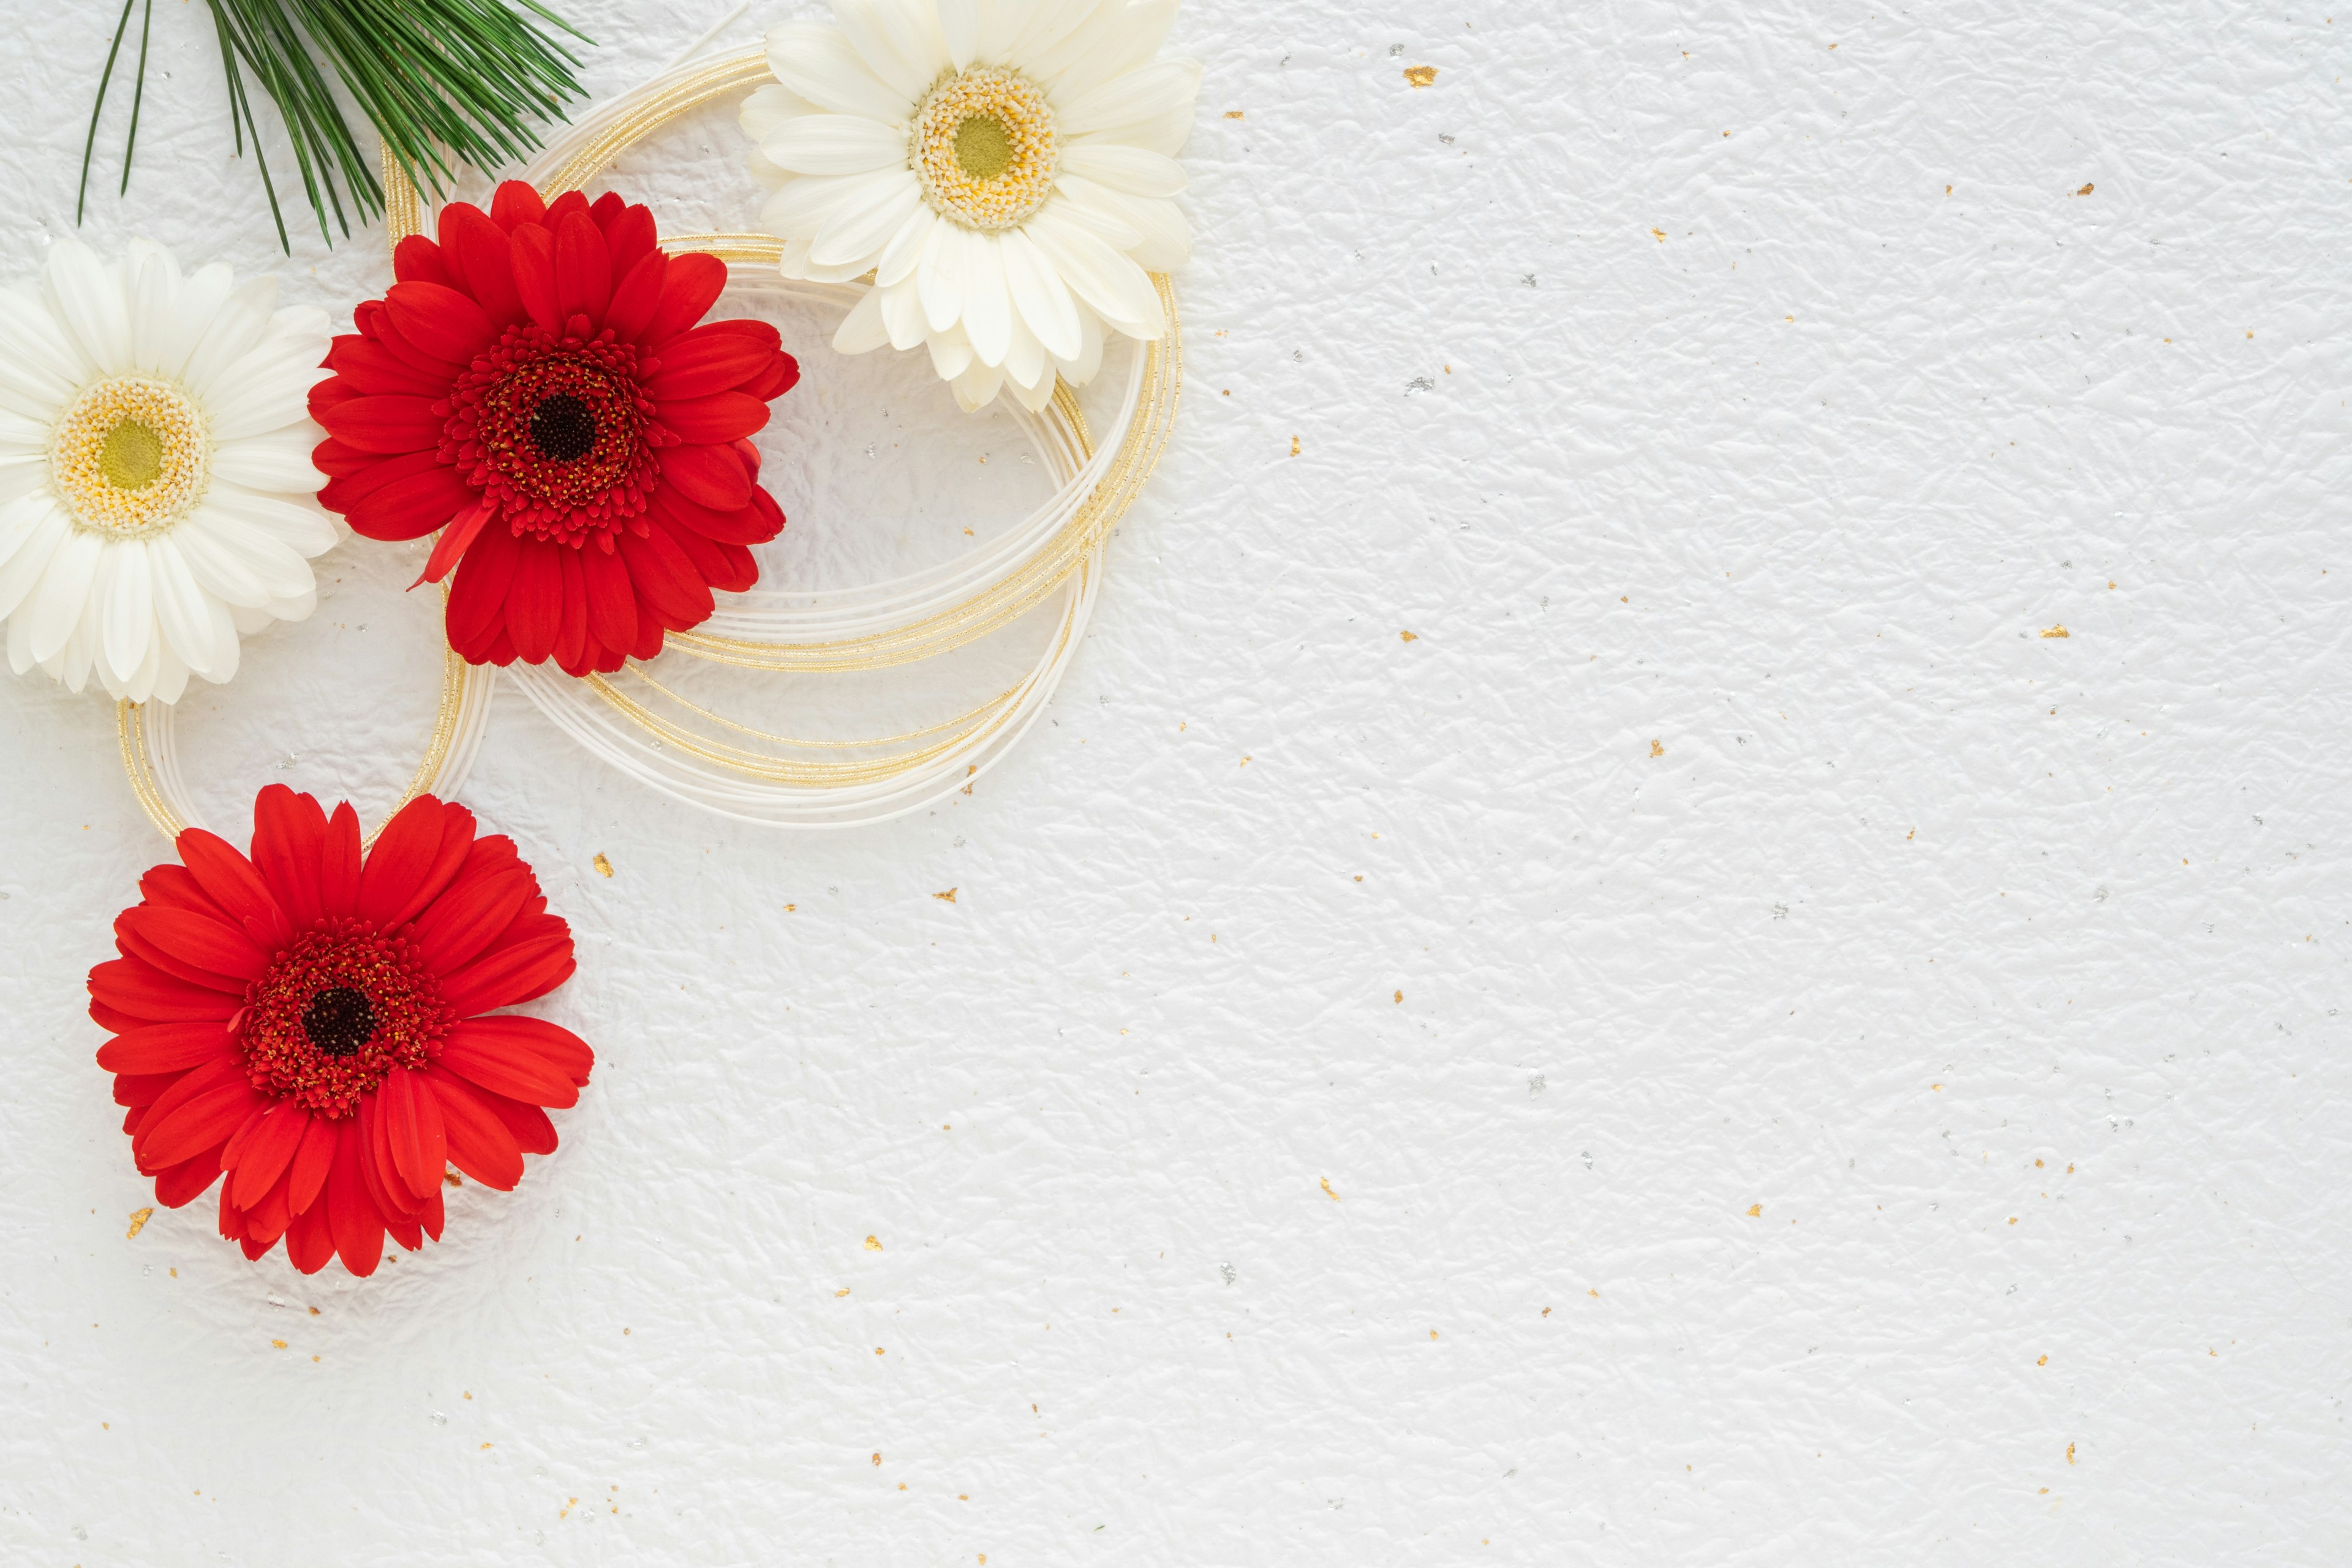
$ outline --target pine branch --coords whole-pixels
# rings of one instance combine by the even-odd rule
[[[343,110],[346,99],[360,110],[410,181],[436,197],[446,194],[463,166],[488,171],[525,157],[541,144],[535,125],[562,119],[564,101],[583,96],[574,74],[581,61],[558,38],[587,39],[539,0],[209,0],[228,89],[233,138],[241,157],[248,133],[282,246],[289,244],[282,213],[262,147],[249,82],[277,107],[294,154],[303,191],[328,241],[351,232],[351,212],[363,224],[383,212],[384,191]],[[81,177],[85,192],[99,121],[136,0],[125,0],[92,112]],[[123,185],[126,192],[143,93],[148,27],[143,21],[131,130],[126,142]]]

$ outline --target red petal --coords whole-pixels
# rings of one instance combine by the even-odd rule
[[[442,1237],[445,1220],[444,1200],[441,1192],[436,1188],[433,1194],[427,1199],[418,1212],[418,1219],[424,1233],[437,1242]]]
[[[618,536],[621,552],[640,597],[640,635],[645,634],[646,607],[650,606],[660,625],[680,631],[699,624],[716,608],[708,586],[665,530],[649,530],[646,538],[626,533]],[[637,658],[650,657],[639,649]]]
[[[204,829],[193,828],[184,831],[174,842],[175,850],[212,900],[228,914],[236,919],[264,949],[273,952],[291,940],[291,927],[282,908],[252,862],[227,842]]]
[[[446,612],[446,626],[450,644],[464,653],[479,640],[503,626],[503,609],[520,552],[520,542],[508,528],[486,528],[458,563]]]
[[[455,363],[428,353],[412,342],[399,328],[380,302],[370,302],[375,305],[374,315],[362,318],[373,337],[398,360],[446,388],[467,369],[466,363]]]
[[[142,960],[127,957],[95,965],[89,974],[89,988],[95,1001],[111,1013],[145,1023],[227,1019],[237,1009],[238,1000],[220,992],[196,987],[165,974]]]
[[[304,1275],[317,1274],[334,1257],[335,1249],[328,1207],[322,1203],[316,1203],[306,1209],[298,1206],[285,1235],[289,1261]]]
[[[319,491],[321,504],[340,513],[346,513],[389,484],[439,468],[447,468],[436,450],[422,450],[393,456],[367,455],[352,471],[331,479]]]
[[[486,1091],[478,1096],[506,1125],[522,1152],[545,1154],[555,1151],[558,1141],[551,1121],[539,1107],[518,1101],[493,1092]]]
[[[558,555],[562,569],[560,626],[551,655],[559,667],[575,677],[585,672],[584,652],[588,638],[587,616],[582,549],[562,549]]]
[[[232,1202],[249,1210],[263,1198],[285,1173],[311,1122],[310,1112],[291,1100],[281,1100],[272,1107],[224,1162],[232,1177]]]
[[[254,1111],[270,1103],[239,1077],[198,1094],[166,1112],[152,1106],[133,1142],[134,1162],[142,1173],[157,1173],[205,1149],[225,1142]]]
[[[461,1019],[496,1007],[521,1005],[555,989],[574,972],[573,942],[568,933],[499,948],[443,981],[443,999]]]
[[[456,467],[440,463],[437,451],[414,453],[403,462],[419,458],[433,459],[415,474],[379,486],[365,500],[341,508],[353,531],[380,542],[397,542],[420,538],[449,524],[462,513],[478,505],[481,495]]]
[[[181,910],[143,906],[118,916],[116,937],[118,950],[127,956],[142,961],[171,978],[208,990],[242,998],[246,987],[244,980],[224,976],[156,945],[145,932],[127,923],[133,915],[144,919],[176,916],[187,920],[202,919]],[[224,931],[227,929],[215,921],[210,923]]]
[[[393,323],[412,344],[434,357],[462,365],[470,363],[475,355],[487,346],[497,332],[489,317],[474,300],[443,284],[427,282],[396,283],[385,295],[386,311]]]
[[[449,395],[449,384],[403,361],[380,343],[352,336],[339,341],[330,356],[330,363],[351,395],[404,395],[436,398]]]
[[[601,327],[611,295],[613,279],[611,255],[604,236],[591,217],[582,213],[566,216],[556,230],[554,254],[558,309],[567,320],[574,314],[585,314],[593,326]]]
[[[543,663],[552,647],[561,624],[562,602],[561,565],[557,552],[565,547],[535,540],[521,541],[520,553],[506,599],[506,627],[514,643],[518,658],[530,664]]]
[[[496,503],[484,498],[470,510],[452,520],[436,540],[426,564],[411,588],[428,582],[438,583],[447,576],[488,527],[497,510]]]
[[[405,1250],[412,1252],[420,1250],[424,1240],[423,1234],[414,1213],[397,1219],[387,1215],[384,1221],[386,1233]]]
[[[673,487],[656,490],[650,501],[650,510],[670,525],[673,533],[692,532],[724,542],[745,544],[766,542],[781,529],[781,512],[772,517],[757,504],[764,492],[754,489],[751,504],[731,511],[719,512],[691,502]]]
[[[204,1193],[221,1173],[219,1163],[221,1149],[216,1147],[165,1169],[155,1177],[155,1192],[158,1204],[168,1208],[184,1206]]]
[[[221,1236],[227,1239],[239,1240],[243,1239],[245,1221],[244,1211],[236,1207],[230,1201],[226,1184],[224,1183],[218,1205],[218,1223]],[[256,1255],[248,1250],[248,1258]]]
[[[767,401],[781,396],[797,384],[801,374],[798,363],[792,355],[779,352],[768,370],[745,384],[740,389],[744,394]]]
[[[637,341],[656,354],[669,340],[692,328],[704,315],[726,285],[727,270],[725,263],[704,253],[697,252],[672,258],[666,272],[660,302]]]
[[[636,636],[635,602],[627,568],[619,554],[598,548],[584,548],[580,552],[589,631],[594,640],[612,649],[627,649]]]
[[[634,342],[647,326],[659,304],[669,259],[658,250],[639,258],[624,269],[616,255],[614,266],[623,281],[615,288],[605,314],[604,323],[619,342]]]
[[[510,230],[510,254],[513,275],[522,306],[534,322],[551,333],[562,335],[562,324],[557,303],[558,294],[553,237],[543,226],[528,225]]]
[[[320,442],[312,448],[311,460],[316,468],[331,478],[343,478],[361,472],[383,460],[379,455],[361,452],[341,442],[330,438]]]
[[[575,190],[563,193],[549,205],[542,223],[551,233],[560,228],[564,218],[573,213],[585,216],[591,216],[591,208],[587,197],[581,192]]]
[[[610,253],[611,271],[615,278],[626,278],[647,254],[655,253],[657,243],[656,226],[650,209],[642,205],[625,205],[608,219],[598,218]],[[609,311],[605,324],[612,325]]]
[[[319,1199],[331,1169],[338,1139],[335,1121],[322,1116],[312,1116],[289,1165],[289,1205],[298,1215],[312,1208]],[[324,1205],[317,1205],[323,1215]]]
[[[659,416],[661,424],[689,444],[721,444],[747,437],[764,427],[771,417],[767,403],[736,391],[664,404]]]
[[[380,924],[388,931],[414,919],[452,886],[472,857],[475,847],[476,820],[466,807],[437,802],[442,813],[442,837],[433,863],[402,905]]]
[[[770,327],[768,341],[730,328],[734,323],[716,323],[663,344],[657,351],[658,369],[644,383],[644,395],[663,405],[676,400],[701,398],[731,390],[768,370],[776,348]]]
[[[608,191],[598,197],[589,205],[589,215],[608,238],[614,225],[626,208],[625,200],[616,193]]]
[[[445,975],[473,960],[502,931],[523,904],[538,889],[530,871],[519,869],[488,879],[460,884],[426,911],[411,929],[410,941],[420,960],[431,970]]]
[[[413,1219],[417,1205],[394,1168],[387,1135],[383,1092],[381,1088],[362,1098],[360,1113],[362,1129],[361,1164],[369,1196],[386,1223]]]
[[[439,247],[432,240],[421,235],[411,235],[395,244],[394,256],[395,279],[400,281],[422,281],[446,286],[452,280]]]
[[[464,1173],[499,1191],[511,1191],[524,1173],[520,1151],[507,1125],[464,1085],[436,1069],[427,1068],[426,1079],[444,1116],[449,1159]]]
[[[446,809],[438,799],[426,795],[408,803],[386,824],[368,853],[362,876],[355,913],[382,931],[401,923],[397,918],[418,892],[425,877],[438,863],[443,838]]]
[[[578,1089],[546,1059],[525,1047],[507,1046],[483,1037],[464,1037],[455,1031],[444,1040],[436,1065],[473,1083],[516,1100],[551,1108],[568,1108],[577,1103]]]
[[[183,866],[165,863],[150,868],[140,879],[139,886],[142,900],[150,906],[190,912],[217,921],[226,919],[226,912],[206,895],[190,872]]]
[[[320,421],[331,435],[345,445],[359,451],[383,454],[402,454],[437,447],[445,431],[446,416],[434,413],[432,403],[421,396],[384,395],[355,398],[322,411]]]
[[[446,1037],[451,1043],[461,1040],[476,1047],[493,1047],[509,1051],[529,1050],[538,1055],[575,1085],[586,1085],[594,1062],[593,1051],[573,1032],[542,1019],[517,1015],[500,1015],[463,1021],[455,1026]]]
[[[320,903],[323,913],[331,917],[348,917],[356,910],[362,865],[361,832],[354,808],[347,802],[341,802],[329,819],[321,844],[319,877]]]
[[[757,584],[758,573],[747,550],[738,546],[723,545],[688,529],[667,530],[673,542],[690,561],[698,574],[715,589],[735,592],[744,592]]]
[[[379,1261],[383,1237],[383,1218],[370,1195],[362,1172],[362,1148],[358,1118],[348,1117],[336,1123],[333,1159],[327,1192],[327,1206],[333,1239],[346,1268],[356,1277],[372,1275]]]
[[[118,1035],[99,1048],[95,1058],[100,1068],[113,1073],[154,1074],[182,1072],[216,1059],[235,1060],[236,1053],[232,1036],[219,1023],[167,1023],[149,1025]]]
[[[292,1218],[287,1174],[282,1173],[277,1182],[254,1204],[242,1205],[248,1257],[257,1257],[265,1252],[284,1234]],[[234,1194],[234,1177],[231,1184],[224,1188],[225,1194]]]
[[[681,446],[663,448],[658,454],[663,478],[692,501],[717,511],[735,511],[748,505],[752,484],[730,447],[712,446]]]
[[[242,993],[242,983],[259,979],[268,972],[271,959],[245,933],[219,921],[180,910],[150,908],[124,911],[118,921],[118,929],[127,926],[142,939],[161,948],[191,967],[215,977],[206,984]]]
[[[180,1072],[167,1070],[151,1073],[123,1073],[116,1075],[112,1093],[114,1104],[134,1109],[151,1106],[184,1075]]]
[[[637,641],[630,650],[631,657],[640,661],[647,661],[658,657],[664,647],[665,629],[650,602],[640,593],[636,604],[638,632]]]
[[[511,180],[501,184],[494,193],[490,214],[493,222],[511,233],[519,225],[539,223],[546,210],[544,203],[535,188],[526,181]]]
[[[437,1194],[446,1159],[446,1134],[437,1101],[410,1069],[396,1068],[387,1075],[382,1089],[382,1103],[386,1114],[388,1144],[396,1169],[411,1193],[421,1200]]]
[[[452,268],[462,277],[464,288],[478,302],[495,327],[502,327],[521,319],[523,311],[514,280],[508,232],[478,207],[467,203],[452,203],[441,209],[436,222],[440,241]]]
[[[320,867],[327,834],[326,817],[313,796],[297,794],[281,784],[266,784],[257,796],[252,860],[296,931],[308,929],[325,912],[320,901]]]

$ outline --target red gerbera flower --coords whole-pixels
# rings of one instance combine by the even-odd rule
[[[443,529],[422,580],[437,582],[457,568],[445,617],[449,644],[472,663],[555,662],[573,676],[658,654],[667,630],[688,630],[713,614],[712,588],[745,591],[759,578],[748,546],[774,538],[785,518],[758,480],[759,455],[749,440],[800,374],[772,325],[741,319],[698,324],[726,283],[726,264],[707,255],[665,256],[649,211],[608,193],[592,205],[575,191],[545,206],[528,183],[505,183],[487,213],[462,202],[440,209],[437,241],[411,236],[395,249],[395,285],[355,311],[356,334],[336,337],[326,364],[336,373],[311,392],[310,411],[329,433],[313,456],[329,480],[319,499],[370,539],[404,542]]]
[[[115,921],[119,957],[90,971],[91,1017],[114,1035],[96,1057],[114,1079],[137,1165],[164,1206],[184,1206],[221,1178],[220,1231],[257,1259],[285,1236],[293,1265],[314,1274],[337,1252],[353,1275],[373,1272],[386,1232],[410,1251],[442,1235],[444,1162],[488,1186],[509,1191],[523,1174],[522,1152],[551,1152],[558,1139],[543,1107],[571,1107],[592,1070],[593,1052],[576,1035],[539,1018],[483,1015],[548,994],[574,972],[572,937],[506,837],[477,837],[470,812],[425,795],[400,811],[363,858],[357,817],[346,803],[329,818],[312,797],[273,784],[258,795],[251,858],[211,833],[190,828],[175,841],[182,864],[156,866],[142,880],[142,901]]]

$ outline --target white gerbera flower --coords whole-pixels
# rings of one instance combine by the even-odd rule
[[[191,673],[226,682],[237,669],[241,634],[310,614],[317,600],[310,560],[334,544],[338,531],[313,498],[323,481],[310,455],[321,432],[309,420],[306,402],[330,343],[326,314],[314,308],[275,310],[276,279],[264,276],[236,287],[229,268],[215,263],[185,277],[162,247],[134,239],[123,261],[110,264],[69,237],[56,244],[37,280],[0,289],[0,605],[11,665],[19,675],[36,666],[79,692],[94,670],[109,694],[139,701],[176,701]]]
[[[1176,0],[833,0],[838,26],[790,22],[768,35],[769,62],[781,85],[762,86],[743,105],[740,123],[757,143],[751,169],[777,190],[761,211],[764,228],[786,241],[785,276],[836,283],[875,273],[875,286],[839,330],[835,347],[845,353],[924,344],[967,410],[983,406],[1005,387],[1034,411],[1051,398],[1056,376],[1080,385],[1099,369],[1106,330],[1149,341],[1163,335],[1165,317],[1147,272],[1172,270],[1189,258],[1187,223],[1172,198],[1187,183],[1174,156],[1189,135],[1201,74],[1197,61],[1153,59],[1177,12]]]

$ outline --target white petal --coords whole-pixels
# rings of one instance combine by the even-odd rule
[[[48,495],[37,493],[11,505],[6,513],[0,513],[0,616],[13,616],[40,580],[59,546],[71,530],[66,516]]]
[[[993,400],[1002,384],[1003,374],[1001,367],[988,365],[975,361],[966,372],[953,382],[952,386],[961,405],[966,413],[975,412]]]
[[[926,341],[936,371],[942,379],[953,382],[970,368],[975,357],[968,338],[959,330],[952,332],[932,334]]]
[[[842,31],[819,22],[786,23],[771,31],[766,38],[770,67],[779,81],[803,99],[836,112],[861,115],[888,124],[906,124],[916,104],[913,95],[895,90],[875,76]]]
[[[910,213],[923,203],[919,179],[909,170],[888,175],[870,176],[871,188],[839,205],[812,243],[811,264],[819,268],[859,264],[861,270],[873,265]]]
[[[47,303],[16,289],[0,289],[0,406],[46,427],[56,420],[84,380],[93,374]]]
[[[175,539],[195,534],[232,555],[265,590],[261,608],[271,599],[295,597],[312,591],[316,582],[311,567],[299,553],[268,532],[246,523],[212,504],[208,498],[174,529]]]
[[[877,267],[877,282],[885,287],[894,285],[913,275],[919,262],[931,228],[940,221],[927,205],[919,204],[884,249]]]
[[[165,373],[164,357],[178,342],[177,320],[182,279],[177,261],[161,246],[142,238],[133,238],[128,245],[124,265],[125,287],[131,338],[130,358],[132,367],[150,374]]]
[[[928,325],[922,309],[918,284],[911,277],[889,286],[877,285],[873,291],[881,300],[879,310],[891,347],[901,351],[912,349],[924,342],[928,334]]]
[[[314,426],[299,426],[220,444],[212,455],[210,464],[212,474],[255,490],[315,494],[327,479],[312,464],[311,452],[318,440]]]
[[[1054,99],[1066,101],[1076,99],[1105,82],[1147,64],[1166,41],[1178,10],[1178,0],[1137,0],[1122,8],[1118,27],[1097,38],[1088,52],[1055,74],[1050,87]]]
[[[1104,0],[1034,0],[1025,6],[1017,0],[997,0],[995,31],[1000,40],[992,47],[984,43],[982,56],[986,61],[1019,67],[1045,56],[1054,46],[1088,20]]]
[[[1124,42],[1132,26],[1128,0],[1103,0],[1077,25],[1050,47],[1024,56],[1021,66],[1025,74],[1047,86],[1050,97],[1066,102],[1082,91],[1066,87],[1062,80],[1071,68],[1100,53],[1110,52],[1108,47]],[[1100,80],[1106,74],[1098,70],[1094,75]]]
[[[1056,376],[1052,362],[1041,358],[1039,366],[1024,379],[1014,374],[1013,358],[1008,358],[1006,385],[1023,405],[1032,412],[1039,412],[1051,401],[1056,383]]]
[[[331,515],[312,497],[261,494],[228,481],[217,480],[208,488],[204,504],[244,525],[266,533],[306,558],[316,557],[333,546],[341,536]]]
[[[945,331],[959,321],[964,299],[964,279],[967,231],[953,223],[943,221],[934,225],[917,269],[919,290],[928,323],[934,331]]]
[[[1188,224],[1177,204],[1168,199],[1133,196],[1066,175],[1056,188],[1074,201],[1088,219],[1088,226],[1115,248],[1121,248],[1148,271],[1171,272],[1189,263],[1191,250]],[[1132,241],[1121,247],[1112,231]]]
[[[1034,334],[1015,310],[1010,321],[1010,341],[1004,361],[1004,367],[1007,382],[1015,384],[1033,384],[1043,375],[1047,374],[1048,357]]]
[[[1085,230],[1056,216],[1050,207],[1032,216],[1024,231],[1054,265],[1073,291],[1120,331],[1138,338],[1155,339],[1165,333],[1165,315],[1150,279],[1139,265]]]
[[[801,115],[820,111],[816,107],[777,82],[769,82],[756,89],[744,101],[739,112],[739,122],[746,133],[755,143],[762,141],[778,127]]]
[[[1148,123],[1180,113],[1189,117],[1194,110],[1202,69],[1199,62],[1187,59],[1161,60],[1112,79],[1056,110],[1056,129],[1065,136],[1075,137]]]
[[[800,174],[824,175],[856,174],[906,166],[909,152],[908,132],[858,115],[813,114],[788,121],[761,140],[760,153],[780,169]]]
[[[104,547],[100,535],[75,530],[58,546],[19,613],[29,618],[32,657],[46,664],[64,649],[89,605],[90,590]]]
[[[161,632],[179,658],[200,675],[215,664],[215,624],[207,597],[198,585],[173,537],[167,535],[150,541],[147,546],[156,619]]]
[[[1145,197],[1167,197],[1185,190],[1189,184],[1181,164],[1171,157],[1141,148],[1108,141],[1074,142],[1062,150],[1060,167],[1065,173],[1078,175],[1117,191]]]
[[[42,274],[50,304],[91,367],[100,374],[118,374],[131,370],[130,319],[121,283],[89,247],[68,237],[56,241]]]
[[[943,43],[951,66],[960,72],[968,68],[975,57],[981,38],[982,0],[937,0]]]
[[[317,605],[316,587],[301,595],[274,599],[268,607],[268,616],[279,622],[298,622],[307,618],[315,611]]]
[[[854,200],[877,175],[851,175],[847,176],[799,176],[770,196],[761,210],[761,225],[766,232],[786,239],[813,239],[834,212],[843,202]]]
[[[51,437],[52,424],[0,409],[0,454],[10,455],[46,453]]]
[[[834,14],[859,56],[876,77],[911,100],[919,97],[947,64],[946,49],[934,16],[898,0],[834,0]]]
[[[94,662],[98,638],[95,596],[85,595],[81,614],[63,645],[41,663],[45,671],[77,693],[83,690]]]
[[[1072,358],[1079,352],[1082,337],[1075,300],[1053,266],[1019,230],[1013,230],[1001,237],[1000,247],[1008,292],[1019,318],[1042,346],[1042,352],[1061,359]]]
[[[1089,383],[1099,372],[1105,350],[1105,331],[1099,317],[1082,303],[1079,311],[1084,337],[1081,352],[1075,361],[1058,364],[1061,378],[1074,386],[1082,386]]]
[[[47,483],[49,472],[48,462],[45,454],[12,454],[0,458],[0,506],[12,503],[40,490]]]
[[[197,526],[192,518],[174,530],[172,538],[196,584],[209,598],[226,605],[262,610],[272,597],[271,590],[239,552],[231,548],[212,531]]]
[[[1000,246],[994,235],[972,235],[965,247],[964,301],[961,320],[982,363],[1001,367],[1011,342],[1012,310],[1006,289]]]
[[[233,272],[226,264],[211,263],[183,279],[175,305],[173,329],[169,342],[159,350],[159,367],[162,374],[177,378],[185,371],[191,355],[211,329],[235,289]]]
[[[213,624],[212,641],[215,653],[214,664],[204,672],[205,679],[215,684],[226,683],[234,677],[241,662],[241,640],[235,615],[230,605],[216,598],[208,597],[205,602],[208,617]]]
[[[104,552],[94,590],[100,611],[100,662],[116,681],[129,681],[149,659],[156,637],[156,620],[148,552],[142,541],[121,541]]]
[[[272,327],[277,289],[276,277],[263,274],[235,288],[191,353],[180,380],[199,400],[207,397],[216,381],[263,342]]]
[[[186,665],[177,656],[167,641],[159,637],[156,646],[156,669],[151,690],[142,700],[169,705],[175,703],[184,693],[190,672]]]
[[[1088,231],[1116,251],[1128,252],[1143,243],[1143,232],[1125,220],[1122,204],[1106,188],[1075,175],[1057,177],[1053,207],[1055,216]]]
[[[869,289],[845,318],[834,337],[833,345],[835,351],[844,354],[864,353],[886,346],[889,340],[882,317],[882,290]]]
[[[328,349],[327,336],[322,332],[314,343],[266,343],[219,376],[204,404],[215,442],[227,442],[268,433],[308,419],[308,397],[311,387],[332,374],[320,364]]]

